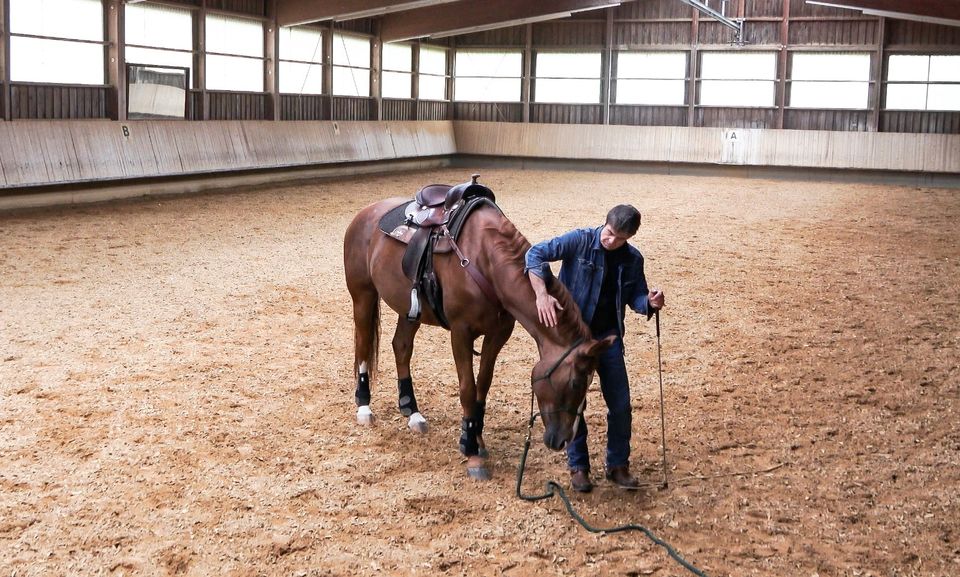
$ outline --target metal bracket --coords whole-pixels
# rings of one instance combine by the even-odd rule
[[[735,31],[735,36],[734,43],[742,47],[746,43],[743,36],[743,29],[744,19],[741,18],[731,19],[699,0],[679,0],[682,2],[709,16]]]

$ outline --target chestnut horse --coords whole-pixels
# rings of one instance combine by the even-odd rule
[[[467,219],[457,240],[460,249],[491,285],[499,303],[492,302],[452,252],[434,255],[434,270],[442,290],[442,308],[449,325],[453,355],[459,380],[459,395],[463,418],[459,449],[467,458],[467,475],[475,479],[490,479],[485,463],[487,453],[482,436],[486,398],[492,382],[496,359],[518,320],[537,342],[540,359],[531,370],[531,383],[545,427],[543,441],[548,448],[561,451],[573,437],[582,415],[586,393],[595,371],[597,354],[613,343],[613,337],[594,341],[567,289],[547,273],[548,290],[563,306],[557,326],[549,328],[539,323],[535,295],[525,273],[525,253],[531,245],[496,207],[489,203],[475,210]],[[432,310],[425,306],[417,322],[406,319],[411,302],[411,283],[401,271],[401,262],[406,246],[377,229],[382,215],[410,199],[390,198],[363,208],[348,226],[344,240],[344,262],[346,281],[353,302],[357,419],[359,424],[371,424],[374,416],[370,409],[370,378],[375,375],[379,345],[380,299],[400,315],[392,342],[396,363],[399,388],[399,407],[411,430],[425,433],[427,424],[416,403],[410,372],[414,338],[422,323],[440,325]],[[474,377],[473,358],[474,340],[483,335],[478,374]]]

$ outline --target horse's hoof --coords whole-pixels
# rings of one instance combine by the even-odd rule
[[[357,424],[364,426],[369,426],[374,424],[375,419],[373,414],[368,405],[364,405],[357,408]]]
[[[489,481],[492,477],[490,471],[484,466],[479,466],[477,467],[467,467],[467,474],[469,478],[481,481]]]
[[[428,433],[428,423],[421,413],[417,412],[411,415],[408,421],[408,427],[411,431],[422,434]]]

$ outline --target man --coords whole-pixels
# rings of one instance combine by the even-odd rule
[[[664,294],[658,290],[648,292],[641,253],[627,242],[638,230],[641,220],[640,212],[631,205],[618,205],[609,211],[604,225],[600,227],[577,229],[531,247],[526,255],[526,269],[535,294],[540,322],[549,327],[556,326],[559,302],[548,294],[542,275],[545,262],[562,261],[559,279],[569,289],[595,339],[616,334],[617,341],[600,355],[597,371],[602,394],[608,408],[607,425],[606,478],[622,488],[636,489],[640,483],[630,474],[629,463],[632,420],[628,378],[625,365],[623,343],[625,306],[649,317],[665,304]],[[572,489],[581,492],[592,491],[587,443],[587,426],[584,420],[567,449]]]

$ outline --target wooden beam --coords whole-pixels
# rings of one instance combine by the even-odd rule
[[[413,39],[430,36],[439,37],[518,25],[538,21],[568,16],[571,12],[602,8],[618,3],[610,0],[553,0],[549,1],[531,0],[462,0],[455,3],[389,14],[383,17],[382,38],[385,42]]]
[[[110,87],[111,96],[109,106],[109,115],[114,120],[123,121],[127,120],[127,88],[125,54],[124,48],[125,42],[125,28],[122,2],[111,0],[105,3],[106,10],[104,14],[108,43],[107,50],[108,56],[106,64],[106,82]]]
[[[960,2],[939,0],[914,0],[906,3],[900,0],[829,0],[817,1],[807,0],[807,3],[847,9],[860,10],[867,14],[951,25],[960,25]]]
[[[2,86],[2,93],[0,96],[0,120],[11,120],[10,89],[10,58],[9,53],[10,45],[9,22],[9,0],[0,0],[0,86]]]
[[[278,0],[277,15],[277,21],[280,26],[289,26],[327,20],[347,20],[381,15],[393,12],[422,8],[455,1],[456,0]]]
[[[281,120],[281,101],[279,83],[279,35],[276,23],[276,9],[278,0],[266,0],[265,4],[267,16],[270,20],[265,27],[264,44],[264,87],[267,94],[266,119],[271,120]]]

